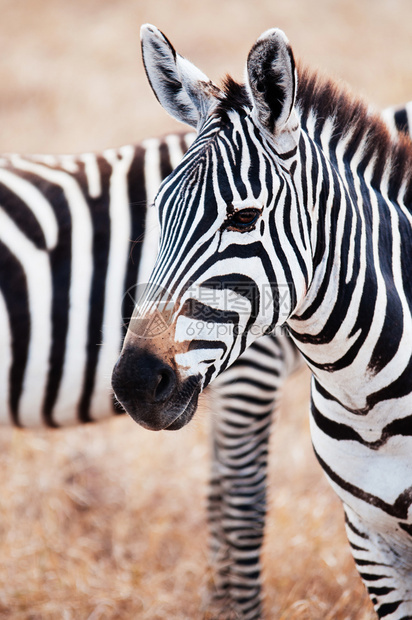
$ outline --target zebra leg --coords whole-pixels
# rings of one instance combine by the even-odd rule
[[[378,516],[378,522],[379,531],[374,528],[374,520],[367,523],[362,519],[351,508],[344,504],[347,535],[357,568],[367,589],[378,616],[387,620],[412,620],[412,529],[411,525],[401,523],[394,529],[393,519],[388,517],[386,527],[382,525],[385,517],[381,512]],[[372,508],[372,512],[379,509]]]
[[[262,618],[262,608],[260,574],[260,554],[263,538],[266,507],[266,480],[268,445],[272,415],[279,398],[279,390],[287,376],[297,367],[300,359],[291,340],[285,337],[264,337],[247,350],[233,365],[215,381],[212,387],[218,413],[212,421],[212,438],[213,442],[211,484],[209,499],[209,518],[211,534],[211,548],[215,579],[213,599],[214,606],[220,610],[219,619],[239,618],[246,620]]]
[[[258,416],[251,416],[245,412],[237,414],[237,418],[243,422],[234,426],[228,411],[217,421],[214,431],[213,461],[209,513],[212,538],[211,544],[212,562],[216,569],[216,589],[214,598],[224,612],[222,618],[261,618],[260,567],[260,552],[263,536],[266,502],[266,475],[269,433],[272,414],[272,409],[268,407]]]

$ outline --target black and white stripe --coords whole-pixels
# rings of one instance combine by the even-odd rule
[[[160,209],[161,237],[158,257],[150,281],[164,291],[160,305],[149,288],[135,315],[113,374],[114,390],[136,421],[153,428],[180,428],[193,417],[199,391],[230,366],[263,331],[284,324],[313,371],[311,419],[312,441],[320,463],[344,505],[349,537],[357,564],[379,616],[398,620],[412,618],[412,460],[411,426],[412,384],[410,345],[412,324],[409,247],[412,239],[412,146],[408,137],[391,139],[385,126],[365,105],[333,83],[300,68],[298,80],[292,52],[284,34],[278,30],[266,31],[254,45],[248,57],[247,89],[228,79],[222,91],[175,51],[168,40],[153,26],[142,29],[144,63],[158,100],[176,117],[198,127],[199,135],[179,166],[163,184],[156,199]],[[240,594],[252,589],[255,576],[244,555],[242,575],[237,581],[240,612],[249,618],[261,616],[258,600]],[[174,304],[170,331],[163,339],[146,338],[141,326],[167,306]],[[137,374],[149,361],[152,367],[143,386]],[[229,502],[228,512],[236,518],[236,502]],[[255,496],[255,518],[259,518],[260,497]],[[243,426],[234,411],[234,428]],[[252,538],[245,522],[245,541]],[[135,394],[140,394],[142,406],[138,407]]]
[[[411,136],[412,120],[412,102],[409,102],[403,106],[393,107],[388,108],[382,112],[383,119],[389,128],[393,136],[396,137],[399,132]]]
[[[114,413],[108,378],[113,362],[118,354],[125,329],[122,318],[133,311],[133,300],[124,295],[130,289],[133,293],[137,282],[150,272],[158,241],[156,214],[153,207],[145,208],[148,200],[150,204],[161,180],[178,163],[192,135],[170,135],[163,140],[150,140],[137,146],[127,146],[97,154],[85,154],[78,156],[33,156],[7,155],[0,159],[0,229],[2,357],[0,363],[2,382],[1,422],[27,427],[42,425],[59,426],[99,419]]]

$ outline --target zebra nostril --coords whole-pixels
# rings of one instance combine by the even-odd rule
[[[155,402],[163,402],[169,398],[173,391],[176,385],[176,377],[174,371],[168,367],[164,367],[159,371],[158,376],[158,381],[156,385],[153,393],[153,397]]]

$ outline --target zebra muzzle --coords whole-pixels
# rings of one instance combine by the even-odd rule
[[[150,430],[176,430],[186,424],[192,417],[196,409],[200,386],[198,378],[192,376],[182,382],[173,368],[159,357],[146,349],[140,349],[133,347],[125,347],[122,352],[114,368],[112,376],[112,386],[117,399],[127,412],[137,423]]]

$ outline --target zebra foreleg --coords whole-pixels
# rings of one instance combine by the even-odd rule
[[[265,337],[246,351],[233,366],[214,382],[212,389],[219,414],[213,419],[212,436],[213,443],[211,485],[209,500],[209,516],[211,535],[212,566],[214,570],[213,604],[219,610],[213,617],[222,619],[237,618],[246,620],[262,618],[261,576],[260,555],[263,540],[266,508],[266,479],[269,437],[273,412],[278,402],[281,388],[286,378],[300,363],[296,349],[290,339],[285,337]]]
[[[377,532],[372,525],[365,523],[349,506],[344,506],[345,510],[347,534],[355,562],[379,618],[387,620],[412,620],[412,565],[411,534],[407,531],[412,529],[410,525],[399,524],[394,530],[392,519],[388,520],[388,528],[382,527],[382,521]]]
[[[260,550],[263,540],[266,506],[266,479],[268,444],[272,414],[272,407],[267,407],[259,416],[244,412],[224,411],[219,419],[215,421],[211,489],[209,504],[209,512],[211,535],[212,564],[215,568],[216,576],[214,599],[221,611],[220,617],[226,619],[231,618],[254,619],[261,618]]]

